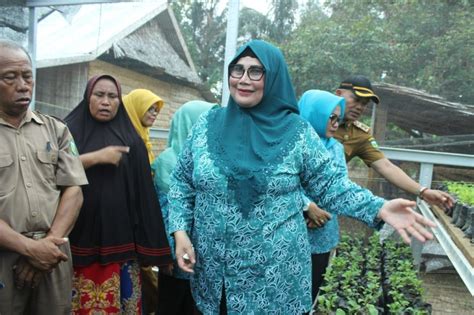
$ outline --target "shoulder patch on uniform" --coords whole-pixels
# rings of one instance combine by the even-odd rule
[[[379,147],[375,139],[376,138],[370,137],[368,140],[374,148],[378,149]]]
[[[359,129],[360,129],[365,132],[368,133],[370,132],[370,127],[366,125],[359,121],[355,121],[354,120],[353,125]]]
[[[76,156],[80,155],[79,154],[76,144],[75,146],[75,143],[72,139],[69,143],[69,150],[72,155]]]

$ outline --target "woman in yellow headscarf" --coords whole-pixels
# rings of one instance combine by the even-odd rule
[[[146,89],[135,89],[125,96],[122,99],[129,117],[138,134],[142,139],[146,146],[150,163],[154,161],[155,158],[152,150],[152,146],[149,135],[149,129],[153,124],[159,112],[164,104],[163,100],[158,96],[152,92]],[[142,285],[143,313],[152,313],[157,309],[158,297],[158,283],[157,274],[153,272],[152,267],[141,267]]]
[[[157,115],[163,106],[164,104],[163,100],[158,96],[152,92],[146,89],[135,89],[127,95],[123,97],[123,102],[129,117],[138,134],[143,140],[146,146],[150,163],[152,163],[154,159],[154,155],[152,150],[152,146],[149,135],[149,129],[153,124],[156,119]]]

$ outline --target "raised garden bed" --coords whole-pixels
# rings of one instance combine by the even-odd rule
[[[472,184],[452,182],[445,183],[446,190],[455,197],[456,201],[455,207],[453,209],[449,209],[446,213],[448,215],[452,218],[451,221],[452,225],[460,229],[469,240],[474,244],[474,187]]]
[[[332,259],[325,275],[325,284],[320,290],[316,305],[316,314],[431,314],[431,305],[423,302],[422,296],[423,290],[413,265],[410,246],[391,240],[385,240],[382,245],[376,232],[369,239],[368,244],[364,244],[360,238],[353,238],[343,235],[337,250],[337,255]]]
[[[461,182],[446,182],[438,188],[450,193],[456,200],[456,203],[453,209],[444,210],[436,206],[430,206],[432,212],[443,226],[445,230],[449,235],[451,239],[469,263],[471,268],[474,267],[474,184]]]

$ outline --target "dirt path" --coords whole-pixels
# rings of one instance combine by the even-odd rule
[[[432,305],[433,315],[456,314],[456,315],[467,314],[471,315],[474,314],[474,297],[470,294],[468,290],[457,273],[453,272],[446,273],[421,273],[420,276],[423,282],[423,286],[425,289],[424,300]]]

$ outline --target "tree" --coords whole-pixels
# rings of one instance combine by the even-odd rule
[[[393,77],[388,80],[404,85],[426,90],[434,94],[439,94],[453,101],[458,101],[474,104],[474,92],[471,87],[474,82],[473,64],[474,56],[474,28],[472,22],[473,3],[468,1],[437,1],[431,2],[421,1],[419,2],[410,2],[404,6],[399,3],[394,3],[383,10],[386,14],[387,29],[391,30],[390,36],[394,50],[394,58],[400,62],[394,63],[391,70]]]
[[[383,39],[385,35],[382,26],[382,18],[376,14],[370,14],[370,7],[360,8],[361,2],[351,2],[351,6],[332,3],[326,3],[326,7],[313,7],[303,12],[300,25],[293,33],[290,40],[283,46],[293,78],[298,96],[308,89],[315,89],[334,90],[342,79],[353,73],[360,73],[372,78],[379,78],[387,62],[390,62],[390,49]],[[332,12],[330,16],[326,13],[328,9]]]
[[[302,13],[300,25],[294,30],[289,41],[283,46],[298,95],[307,89],[314,88],[333,90],[341,79],[350,74],[357,73],[363,74],[375,81],[380,81],[382,72],[386,75],[385,82],[408,86],[441,95],[452,101],[460,101],[470,104],[474,104],[474,92],[472,88],[474,81],[473,63],[474,57],[474,29],[471,18],[474,6],[473,1],[394,1],[372,0],[362,1],[328,0],[319,9],[313,6]]]
[[[295,26],[296,22],[295,15],[297,11],[298,7],[298,0],[271,0],[272,23],[273,26],[270,30],[269,34],[269,38],[273,41],[277,43],[282,43],[288,39]]]
[[[216,96],[220,93],[217,88],[222,77],[222,70],[224,59],[226,19],[226,10],[223,12],[218,12],[219,0],[211,0],[209,1],[172,1],[170,4],[180,25],[184,37],[198,72],[199,76],[203,81]]]
[[[273,27],[272,22],[267,16],[257,11],[250,8],[242,8],[239,15],[239,42],[243,43],[248,41],[252,39],[269,39],[271,31]]]

